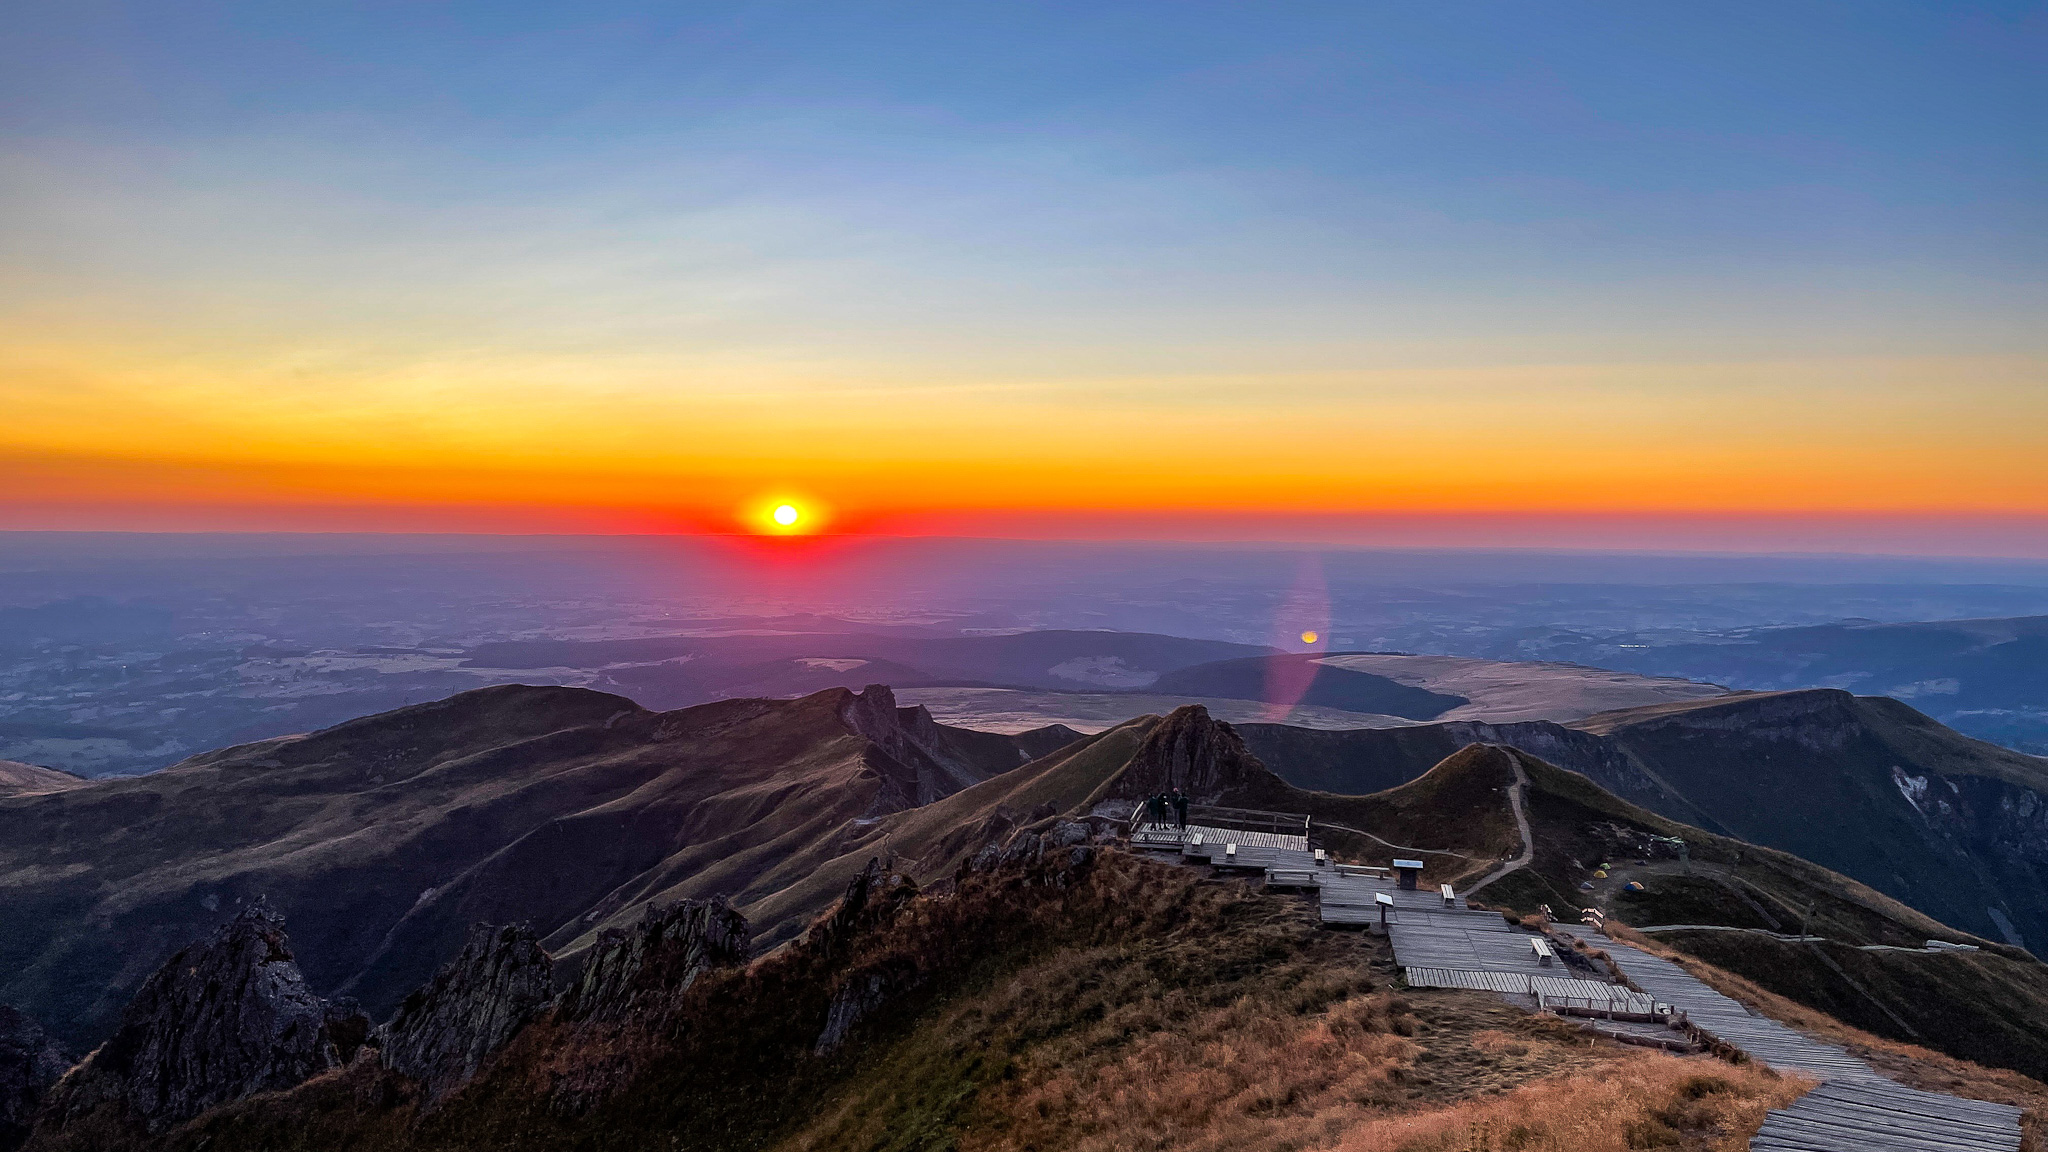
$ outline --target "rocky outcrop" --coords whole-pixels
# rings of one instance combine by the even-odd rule
[[[55,1092],[45,1119],[61,1127],[66,1119],[113,1104],[155,1133],[215,1106],[262,1092],[289,1088],[342,1063],[344,1055],[335,1035],[360,1032],[360,1022],[345,1011],[338,1014],[309,990],[290,949],[282,918],[259,903],[244,910],[206,942],[183,948],[146,980],[125,1011],[119,1029]]]
[[[577,984],[562,996],[561,1015],[568,1020],[617,1020],[670,1005],[709,967],[744,963],[752,936],[747,919],[718,897],[706,901],[688,900],[648,908],[631,929],[607,928],[590,948]]]
[[[983,781],[988,775],[950,745],[945,734],[923,706],[899,707],[889,686],[875,683],[857,694],[849,694],[840,708],[840,719],[852,730],[874,744],[880,753],[869,758],[868,765],[884,781],[884,791],[876,799],[876,814],[925,805]]]
[[[843,897],[833,909],[814,924],[804,938],[805,946],[826,957],[840,956],[858,933],[890,919],[907,902],[919,894],[918,885],[906,875],[895,871],[893,859],[886,862],[879,858],[871,858],[863,870],[852,878]]]
[[[461,953],[438,971],[430,982],[404,999],[393,1019],[378,1031],[383,1062],[389,1068],[423,1083],[429,1102],[436,1101],[471,1078],[551,1001],[553,964],[529,924],[498,926],[475,924]]]
[[[839,973],[812,1054],[826,1057],[841,1049],[857,1026],[926,984],[945,961],[926,956],[888,955],[847,966],[861,954],[854,940],[890,923],[920,892],[910,877],[895,873],[878,859],[871,859],[865,869],[854,877],[835,911],[819,920],[801,944]],[[1095,833],[1089,824],[1047,817],[987,844],[960,864],[955,883],[979,873],[997,879],[999,886],[1066,888],[1076,883],[1096,859]]]
[[[914,990],[923,982],[921,973],[907,963],[899,962],[885,966],[873,966],[847,976],[835,992],[830,1002],[825,1023],[814,1046],[813,1055],[829,1056],[842,1047],[855,1026],[897,998]]]
[[[70,1060],[34,1020],[8,1005],[0,1004],[0,1152],[17,1148],[28,1135],[35,1113],[48,1091],[70,1066]]]
[[[1001,841],[990,841],[962,864],[962,873],[991,872],[1001,868],[1015,868],[1028,879],[1064,886],[1077,870],[1092,861],[1096,834],[1092,825],[1076,821],[1059,820],[1044,822],[1019,831]]]
[[[1179,707],[1151,729],[1108,795],[1121,799],[1135,799],[1178,788],[1187,793],[1196,804],[1259,807],[1291,790],[1248,749],[1232,725],[1213,719],[1201,704]]]
[[[895,874],[877,857],[850,881],[846,893],[832,913],[819,921],[805,940],[805,946],[835,963],[846,954],[858,933],[888,920],[918,892],[909,878]],[[923,983],[923,973],[902,957],[889,961],[865,966],[842,976],[831,998],[824,1023],[813,1050],[815,1055],[828,1055],[841,1047],[854,1027],[877,1010]]]

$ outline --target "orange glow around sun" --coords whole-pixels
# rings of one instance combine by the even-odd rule
[[[808,535],[821,530],[824,519],[816,502],[785,495],[762,499],[749,508],[742,518],[751,532],[769,535]]]

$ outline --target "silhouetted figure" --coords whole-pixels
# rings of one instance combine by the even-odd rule
[[[1184,832],[1187,826],[1187,812],[1189,804],[1189,797],[1176,787],[1171,794],[1170,801],[1176,817],[1179,829]]]

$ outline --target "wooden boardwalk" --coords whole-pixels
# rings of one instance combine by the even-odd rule
[[[1802,1073],[1819,1079],[1895,1085],[1839,1047],[1813,1039],[1765,1016],[1757,1015],[1738,1002],[1712,989],[1676,964],[1620,942],[1598,937],[1597,946],[1607,951],[1629,982],[1659,1000],[1681,1008],[1693,1026],[1777,1069]],[[1567,930],[1595,942],[1589,929],[1575,928]]]
[[[1325,924],[1355,926],[1385,924],[1397,959],[1412,986],[1480,989],[1599,1010],[1601,1006],[1639,1017],[1675,1010],[1694,1028],[1772,1068],[1822,1079],[1823,1086],[1770,1115],[1749,1148],[1761,1152],[2018,1152],[2020,1108],[1911,1089],[1888,1079],[1842,1048],[1813,1039],[1723,996],[1672,962],[1579,928],[1563,928],[1608,953],[1630,988],[1576,978],[1560,959],[1546,965],[1530,944],[1535,934],[1511,927],[1498,914],[1447,906],[1438,891],[1402,891],[1387,877],[1316,861],[1304,837],[1191,827],[1185,841],[1176,830],[1145,826],[1152,836],[1132,838],[1135,846],[1177,851],[1187,862],[1239,869],[1264,869],[1273,886],[1316,891],[1319,917]],[[1673,1035],[1659,1025],[1600,1021],[1600,1026],[1641,1032],[1638,1041]]]
[[[1674,963],[1619,942],[1602,938],[1599,945],[1613,955],[1624,976],[1643,991],[1681,1008],[1694,1026],[1775,1069],[1802,1073],[1824,1081],[1823,1086],[1787,1107],[1772,1112],[1750,1146],[1753,1152],[2016,1152],[2020,1145],[2020,1108],[1916,1090],[1887,1079],[1841,1048],[1818,1041],[1751,1011],[1717,992]]]
[[[1771,1112],[1749,1148],[1754,1152],[1866,1152],[1895,1149],[1916,1152],[1961,1152],[1977,1150],[2005,1151],[2019,1149],[2018,1108],[1923,1092],[1887,1082],[1881,1085],[1828,1082],[1786,1108]]]

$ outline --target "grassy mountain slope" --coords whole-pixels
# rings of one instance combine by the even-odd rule
[[[1622,797],[1673,819],[1797,854],[1862,881],[1942,920],[1983,936],[2024,943],[2048,940],[2048,761],[1969,739],[1897,701],[1815,690],[1747,694],[1606,713],[1567,726],[1540,722],[1506,725],[1455,723],[1381,732],[1312,732],[1265,725],[1245,725],[1247,743],[1282,776],[1304,787],[1362,793],[1413,779],[1456,747],[1474,740],[1508,744],[1585,775]]]
[[[1519,1146],[1610,1152],[1656,1145],[1735,1152],[1767,1111],[1804,1087],[1756,1070],[1587,1042],[1567,1025],[1530,1016],[1485,993],[1398,990],[1382,940],[1317,929],[1304,900],[1206,880],[1193,871],[1107,851],[1079,863],[968,874],[950,894],[893,899],[846,938],[821,933],[746,968],[707,973],[673,1012],[599,1028],[546,1021],[528,1029],[480,1080],[424,1116],[410,1087],[366,1061],[292,1091],[223,1108],[169,1134],[158,1146],[182,1152],[380,1149],[636,1149],[670,1147],[756,1152],[1150,1148],[1170,1152],[1246,1147],[1317,1149],[1464,1148],[1478,1131]],[[898,974],[888,994],[835,1051],[820,1053],[815,1042],[837,992],[882,971]],[[38,1152],[131,1144],[70,1132],[35,1144]]]
[[[823,856],[895,813],[1017,764],[1024,755],[1009,738],[945,730],[877,695],[834,690],[796,701],[731,701],[670,713],[650,713],[622,698],[576,689],[509,687],[482,690],[314,733],[215,752],[147,777],[101,781],[55,793],[0,798],[0,897],[9,929],[0,935],[0,1001],[16,1002],[80,1048],[99,1038],[128,994],[158,961],[249,901],[262,896],[290,918],[317,993],[355,995],[380,1015],[457,949],[470,923],[532,920],[555,953],[571,956],[604,925],[631,920],[651,898],[721,893],[748,907],[803,879],[782,866],[801,851]],[[800,922],[830,898],[789,904]]]
[[[158,776],[0,802],[6,908],[32,930],[8,935],[1,993],[85,1034],[160,957],[241,900],[264,894],[292,916],[297,947],[316,991],[360,994],[377,1016],[457,949],[470,922],[530,919],[571,967],[590,936],[656,900],[726,894],[755,921],[764,947],[790,941],[877,856],[918,884],[943,887],[983,845],[1059,817],[1125,809],[1130,798],[1181,784],[1206,801],[1312,814],[1333,850],[1372,862],[1421,853],[1430,879],[1467,885],[1522,847],[1506,794],[1518,766],[1529,778],[1535,861],[1488,887],[1482,898],[1523,911],[1598,903],[1634,924],[1789,925],[1810,907],[1813,933],[1850,945],[1916,946],[1929,937],[1979,943],[1878,892],[1802,859],[1669,821],[1520,750],[1466,747],[1403,786],[1365,796],[1303,791],[1271,774],[1234,731],[1197,707],[1135,720],[915,807],[913,792],[943,765],[1014,746],[952,735],[873,695],[827,692],[796,701],[733,701],[670,713],[647,713],[618,698],[574,690],[494,689],[316,734],[210,755]],[[2044,968],[2022,952],[1988,944],[1976,958],[1870,953],[1889,970],[1928,972],[1942,994],[1872,1012],[1878,1032],[1959,1051],[1966,1033],[1990,1039],[1969,1051],[1985,1060],[2048,1075],[2048,1043],[1998,1026],[2006,1010],[2040,1001]],[[1811,1004],[1828,983],[1826,957],[1811,949],[1755,979]],[[1686,863],[1652,837],[1681,837],[1691,849]],[[1590,893],[1579,888],[1602,862],[1617,865]]]
[[[1786,628],[1754,629],[1675,643],[1669,635],[1577,637],[1559,645],[1569,658],[1635,671],[1700,676],[1751,689],[1772,690],[1825,685],[1904,699],[1965,732],[2034,753],[2048,753],[2048,616],[1895,623],[1853,622]]]
[[[0,760],[0,797],[46,793],[77,787],[86,783],[86,779],[67,772],[9,760]]]
[[[1512,777],[1511,756],[1531,780],[1525,806],[1537,842],[1533,862],[1488,886],[1477,898],[1527,914],[1543,903],[1568,919],[1582,906],[1597,906],[1634,925],[1700,924],[1758,928],[1796,936],[1804,925],[1817,942],[1785,942],[1760,932],[1704,931],[1658,934],[1655,939],[1744,976],[1764,988],[1881,1036],[1929,1046],[1959,1057],[2048,1080],[2048,1042],[2037,1023],[2048,1016],[2048,968],[2025,952],[1960,933],[1885,895],[1798,857],[1690,828],[1621,801],[1586,779],[1513,749],[1475,746],[1458,753],[1407,786],[1364,798],[1315,796],[1312,807],[1407,844],[1463,845],[1470,858],[1425,855],[1427,881],[1468,884],[1520,847],[1502,789]],[[1975,953],[1930,953],[1918,950],[1927,938],[1979,945]],[[1650,837],[1683,838],[1688,850],[1682,862],[1673,846]],[[1382,863],[1392,852],[1368,843],[1363,854]]]
[[[1527,913],[1546,903],[1563,917],[1594,904],[1635,925],[1701,923],[1809,933],[1836,943],[1810,946],[1774,964],[1734,964],[1726,948],[1769,937],[1715,932],[1716,957],[1797,1002],[1832,1011],[1882,1036],[1930,1045],[1971,1059],[2048,1078],[2048,1042],[2031,1023],[2048,999],[2048,968],[2026,953],[1948,926],[1887,894],[1803,858],[1673,821],[1615,796],[1586,777],[1507,746],[1467,746],[1404,785],[1369,795],[1351,796],[1294,789],[1270,773],[1229,726],[1214,723],[1197,707],[1157,720],[1136,721],[1114,734],[1136,742],[1136,753],[1104,782],[1099,795],[1152,792],[1177,749],[1197,745],[1194,761],[1230,780],[1230,801],[1256,807],[1312,814],[1324,843],[1351,858],[1378,863],[1420,854],[1426,882],[1469,886],[1523,847],[1506,795],[1517,763],[1531,782],[1525,803],[1537,847],[1530,865],[1491,884],[1480,898]],[[1103,773],[1124,754],[1119,744],[1077,746],[1067,768],[1071,778]],[[1933,954],[1917,951],[1930,938],[1978,946],[1979,954]],[[943,819],[937,811],[905,814],[899,820]],[[1075,779],[1061,801],[1082,795],[1083,781]],[[978,790],[968,790],[944,803],[965,805]],[[1000,779],[979,787],[984,796],[1004,788]],[[1834,960],[1836,952],[1854,953],[1850,964]],[[1668,840],[1686,842],[1684,860]],[[1860,982],[1852,971],[1874,973]]]

